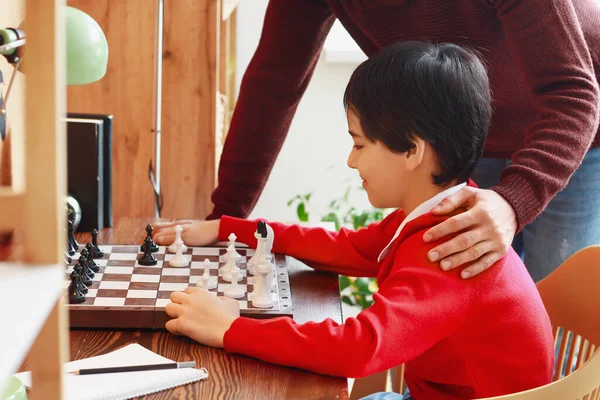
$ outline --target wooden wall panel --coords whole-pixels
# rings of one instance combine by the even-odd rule
[[[161,170],[161,185],[163,197],[163,218],[204,218],[212,208],[210,196],[215,187],[216,175],[215,123],[216,91],[219,80],[219,45],[221,5],[220,0],[179,0],[165,2],[164,19]],[[114,113],[113,166],[113,207],[115,216],[149,217],[154,215],[154,197],[148,175],[149,160],[154,157],[153,106],[154,67],[157,1],[153,0],[68,0],[69,4],[86,12],[96,19],[106,33],[109,46],[109,66],[107,74],[101,81],[90,85],[68,88],[68,110],[73,112]]]
[[[215,126],[216,90],[218,79],[218,41],[220,12],[217,1],[179,0],[165,2],[165,30],[163,76],[162,185],[164,203],[163,216],[170,218],[204,218],[213,208],[209,197],[215,186]]]
[[[156,11],[155,2],[150,0],[131,0],[123,1],[101,0],[68,0],[68,4],[87,13],[97,21],[105,33],[109,47],[109,60],[107,73],[103,79],[91,84],[79,86],[69,86],[67,90],[67,111],[72,112],[114,114],[113,149],[113,216],[148,217],[154,216],[154,204],[152,187],[148,177],[148,164],[154,154],[153,145],[153,114],[154,46]]]

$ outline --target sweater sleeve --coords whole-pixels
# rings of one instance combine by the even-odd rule
[[[594,73],[591,56],[571,0],[548,0],[526,1],[504,0],[483,0],[494,6],[501,22],[512,54],[532,92],[532,99],[536,112],[536,120],[527,128],[524,148],[513,155],[513,164],[504,169],[499,184],[493,189],[507,200],[516,212],[519,230],[541,213],[556,193],[566,186],[569,179],[581,162],[593,139],[598,127],[598,109],[599,103],[598,86]]]
[[[343,228],[338,232],[334,232],[320,228],[269,222],[274,232],[273,251],[296,258],[316,269],[330,271],[344,275],[360,277],[376,277],[379,270],[378,257],[380,253],[391,239],[404,216],[402,212],[397,210],[389,215],[382,221],[374,223],[355,231]],[[255,248],[257,243],[254,233],[258,222],[230,217],[223,217],[220,222],[219,233],[219,240],[225,240],[231,232],[235,233],[239,241]]]
[[[214,207],[207,219],[215,219],[223,215],[247,217],[257,201],[283,143],[298,104],[311,78],[326,37],[334,21],[334,17],[323,0],[270,0],[266,13],[261,38],[256,51],[244,75],[230,127],[220,160],[218,175],[218,185],[212,195]]]
[[[381,283],[378,293],[374,294],[374,304],[354,318],[348,318],[344,324],[339,324],[330,319],[322,321],[299,324],[288,318],[261,320],[240,317],[236,319],[224,336],[225,351],[248,355],[271,363],[302,368],[324,374],[348,377],[362,377],[403,363],[420,355],[458,328],[467,319],[472,303],[472,281],[462,280],[458,272],[443,272],[436,265],[426,261],[426,253],[432,246],[423,244],[421,238],[423,231],[401,244],[397,254],[418,250],[420,262],[413,255],[410,262],[400,262],[397,256],[392,273]]]

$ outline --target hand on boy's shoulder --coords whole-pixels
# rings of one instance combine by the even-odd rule
[[[472,277],[486,270],[505,255],[509,248],[515,235],[517,227],[516,215],[511,205],[501,196],[493,190],[481,189],[467,186],[443,201],[431,212],[436,215],[451,215],[451,217],[428,230],[423,237],[424,242],[433,242],[451,234],[459,234],[430,250],[428,254],[429,260],[433,262],[439,262],[441,269],[448,270],[464,264],[471,264],[460,273],[463,278]]]

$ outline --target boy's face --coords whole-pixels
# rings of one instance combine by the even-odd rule
[[[353,139],[354,144],[347,161],[349,167],[357,170],[362,180],[370,202],[374,206],[380,208],[396,208],[401,207],[409,183],[407,179],[409,173],[406,168],[406,154],[392,152],[379,141],[372,142],[365,136],[360,123],[359,117],[349,108],[347,114],[349,132]]]

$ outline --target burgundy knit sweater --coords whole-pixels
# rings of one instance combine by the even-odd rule
[[[297,106],[313,73],[325,39],[336,16],[368,56],[385,46],[398,41],[413,40],[456,43],[479,50],[487,65],[494,102],[494,112],[484,155],[490,157],[512,158],[513,164],[504,170],[499,184],[493,188],[509,202],[516,212],[519,230],[541,212],[556,193],[564,187],[590,147],[600,145],[598,130],[599,93],[594,68],[600,74],[600,5],[594,0],[331,0],[271,0],[266,13],[261,41],[243,79],[239,96],[220,163],[219,184],[212,196],[214,210],[208,218],[217,218],[224,214],[246,218],[256,203],[286,136]]]

